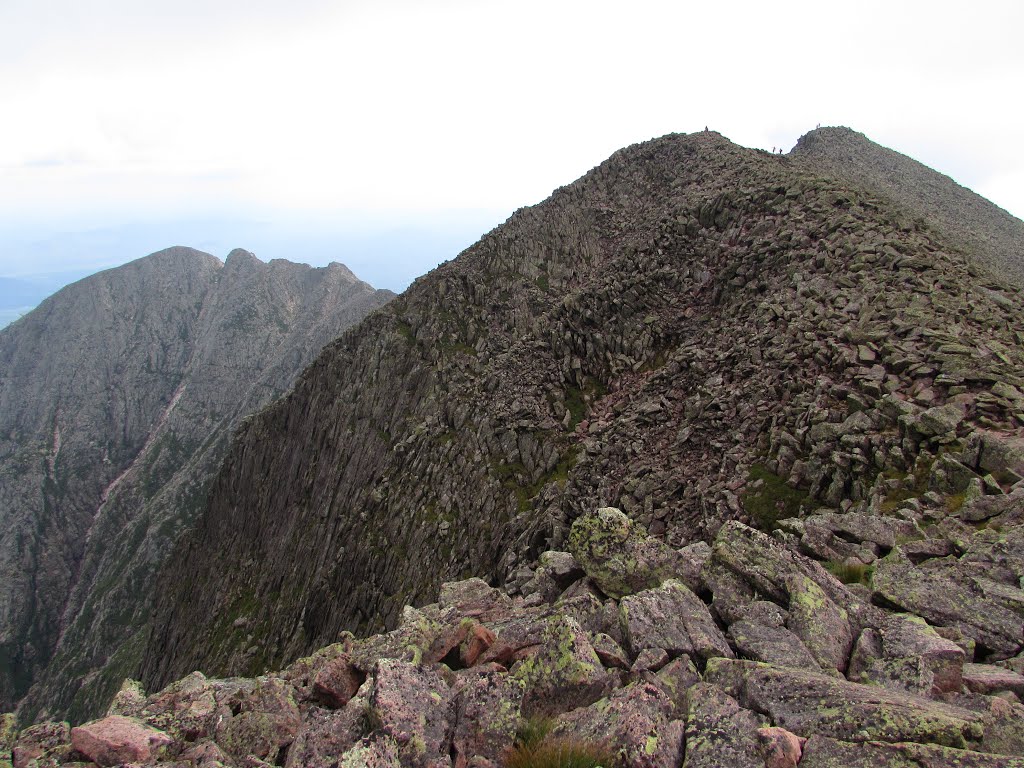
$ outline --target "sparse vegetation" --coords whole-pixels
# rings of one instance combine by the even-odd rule
[[[753,525],[763,531],[770,532],[777,527],[778,521],[798,515],[809,499],[807,492],[790,487],[784,479],[760,464],[755,464],[750,469],[748,477],[748,485],[760,483],[756,488],[745,493],[742,497],[743,506]]]
[[[545,718],[531,718],[525,722],[518,733],[515,745],[509,750],[504,763],[507,768],[597,768],[601,766],[607,768],[615,764],[614,753],[605,744],[588,742],[569,736],[552,736],[553,721]]]
[[[861,563],[843,562],[838,562],[831,561],[823,563],[826,569],[840,581],[845,584],[862,584],[870,587],[872,577],[874,570],[872,566]]]

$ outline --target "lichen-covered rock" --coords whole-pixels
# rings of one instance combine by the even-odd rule
[[[758,734],[762,722],[754,713],[740,707],[737,701],[717,686],[706,683],[700,683],[691,687],[687,695],[688,709],[686,721],[686,753],[683,768],[715,768],[726,765],[737,768],[764,768],[765,760],[762,755]]]
[[[559,717],[551,736],[563,736],[588,743],[603,744],[616,754],[617,764],[626,768],[675,768],[682,758],[684,747],[682,722],[673,718],[673,705],[669,697],[656,686],[646,683],[636,683],[621,689],[587,707],[578,709]]]
[[[272,677],[258,678],[252,691],[240,697],[239,712],[231,717],[231,712],[219,713],[215,727],[215,741],[238,760],[250,755],[273,762],[283,748],[292,743],[302,724],[300,712],[294,698],[292,687],[283,679]]]
[[[68,722],[44,722],[29,727],[19,733],[11,749],[13,768],[33,768],[33,761],[45,758],[51,759],[56,763],[63,762],[72,750],[70,728]]]
[[[122,683],[121,687],[112,700],[106,712],[107,715],[121,715],[129,717],[138,717],[141,713],[146,701],[146,694],[140,682],[126,678]]]
[[[629,671],[635,676],[640,676],[646,672],[655,672],[661,669],[669,662],[671,657],[664,649],[658,648],[645,648],[639,653]]]
[[[698,592],[702,591],[706,586],[703,580],[703,570],[711,555],[711,546],[703,541],[693,542],[678,550],[679,557],[675,577],[693,591]]]
[[[336,765],[339,756],[357,744],[369,731],[370,726],[366,716],[366,699],[352,698],[342,709],[332,710],[312,708],[304,715],[302,727],[288,749],[285,768],[331,768]]]
[[[626,670],[630,668],[630,660],[625,650],[610,636],[604,633],[598,633],[592,637],[592,644],[602,664],[606,667],[613,667]]]
[[[456,724],[452,738],[452,746],[457,761],[476,757],[498,762],[513,744],[521,718],[521,706],[525,690],[523,682],[507,674],[504,669],[495,665],[489,668],[479,667],[461,672],[456,683],[455,719]]]
[[[17,723],[16,716],[12,713],[0,714],[0,761],[9,761],[11,756],[11,749],[17,734]]]
[[[980,471],[999,474],[1006,480],[1014,482],[1024,478],[1024,438],[990,431],[980,430],[973,433],[968,439],[964,453],[965,459]]]
[[[880,628],[880,657],[858,671],[860,681],[898,687],[914,693],[928,694],[955,693],[960,691],[965,655],[963,650],[953,642],[940,636],[920,617],[904,615],[887,616]]]
[[[815,561],[792,551],[781,542],[741,523],[733,521],[723,525],[716,537],[705,573],[705,578],[714,595],[713,608],[722,600],[724,604],[719,612],[730,623],[741,618],[746,605],[758,599],[767,599],[784,606],[790,600],[786,581],[793,574],[802,575],[817,585],[831,601],[841,608],[848,610],[850,605],[859,601],[836,579]]]
[[[810,669],[820,669],[818,662],[796,635],[784,627],[778,626],[770,626],[750,621],[739,621],[730,625],[728,632],[731,642],[742,657],[776,665]]]
[[[212,734],[218,708],[214,688],[202,673],[195,672],[144,700],[140,707],[133,703],[134,697],[124,686],[119,697],[119,707],[133,712],[133,716],[181,741],[195,741]]]
[[[911,768],[921,768],[925,766],[954,766],[958,768],[1024,768],[1024,759],[983,753],[971,750],[954,749],[942,746],[911,743],[886,743],[877,741],[859,742],[842,741],[824,736],[815,735],[808,739],[804,747],[800,768]]]
[[[755,662],[715,659],[709,662],[705,678],[738,699],[742,706],[764,713],[777,725],[806,738],[818,734],[851,741],[912,741],[964,748],[981,743],[985,733],[983,716],[978,713],[903,692],[875,686],[857,684],[811,671],[767,665]]]
[[[584,571],[574,557],[568,552],[550,550],[542,553],[539,558],[539,565],[546,570],[561,591],[565,589],[584,576]]]
[[[399,659],[418,664],[443,635],[458,625],[459,609],[432,604],[420,610],[408,605],[403,608],[401,621],[398,627],[390,632],[371,636],[354,642],[350,651],[352,663],[362,672],[369,673],[378,661],[384,659]],[[481,591],[478,585],[473,584],[470,594],[479,595]],[[480,581],[487,590],[492,589]]]
[[[853,643],[853,635],[847,612],[828,597],[818,584],[802,574],[793,573],[786,578],[785,585],[789,595],[787,627],[797,636],[815,659],[822,670],[845,673]]]
[[[687,704],[686,696],[689,689],[701,681],[700,674],[693,662],[688,656],[684,655],[672,660],[657,672],[656,682],[665,692],[669,696],[678,715],[685,716]]]
[[[617,598],[659,585],[664,580],[671,577],[678,568],[679,554],[660,541],[646,536],[629,518],[618,509],[606,507],[580,517],[573,522],[568,541],[569,550],[586,573],[606,595]]]
[[[1024,591],[992,580],[972,562],[954,560],[932,561],[916,567],[898,548],[878,562],[872,580],[873,589],[880,599],[922,617],[935,626],[956,627],[994,654],[992,659],[1005,659],[1018,653],[1024,645]]]
[[[131,762],[147,762],[157,755],[161,749],[171,744],[174,740],[164,732],[148,726],[137,720],[117,715],[111,716],[76,727],[71,730],[71,742],[74,749],[101,766],[113,766]]]
[[[613,679],[605,670],[585,631],[570,617],[553,616],[546,621],[537,651],[519,663],[512,671],[515,678],[523,684],[525,691],[522,707],[525,716],[558,714],[596,701],[611,688]]]
[[[214,741],[204,739],[190,745],[176,756],[179,761],[196,768],[220,768],[231,765],[233,761],[230,755],[223,751]]]
[[[984,701],[988,708],[981,710],[984,733],[978,749],[983,752],[1024,757],[1024,705],[998,697],[991,697]]]
[[[405,764],[402,759],[402,746],[393,736],[374,734],[365,738],[346,752],[337,763],[338,768],[403,768]]]
[[[979,694],[992,695],[1006,691],[1013,692],[1019,699],[1024,700],[1024,675],[1002,667],[986,664],[965,663],[962,668],[962,681],[968,690]]]
[[[505,593],[489,585],[481,579],[475,577],[456,582],[446,582],[441,585],[437,604],[442,608],[453,608],[462,616],[478,617],[502,612],[508,609],[511,601]]]
[[[704,658],[719,656],[732,657],[733,653],[721,631],[715,623],[703,601],[679,581],[669,579],[663,585],[625,597],[620,601],[620,621],[631,652],[635,655],[646,649],[662,649],[674,656],[682,654]]]
[[[372,688],[368,700],[370,721],[376,732],[392,737],[399,745],[403,760],[418,766],[448,765],[448,739],[454,715],[454,696],[448,683],[436,670],[395,659],[381,659],[372,671]]]
[[[802,522],[806,528],[817,527],[822,528],[834,534],[841,534],[844,541],[852,539],[861,542],[872,542],[888,549],[896,546],[897,542],[923,538],[923,534],[915,522],[899,518],[882,515],[871,515],[851,512],[845,513],[825,512],[807,516]]]
[[[963,409],[953,403],[926,409],[915,417],[906,418],[905,423],[924,436],[929,437],[940,436],[954,431],[964,418]]]

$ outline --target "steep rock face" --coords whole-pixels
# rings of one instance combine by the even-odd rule
[[[36,683],[24,706],[28,717],[43,708],[80,717],[103,703],[138,662],[145,634],[154,572],[193,517],[239,420],[287,389],[296,373],[334,336],[391,297],[360,282],[341,264],[318,269],[277,260],[266,265],[244,250],[233,251],[224,264],[211,255],[175,247],[69,286],[0,334],[0,573],[1,702],[8,707]]]
[[[904,155],[873,143],[862,134],[843,127],[826,127],[807,133],[789,155],[794,159],[812,169],[891,198],[913,214],[924,219],[948,236],[951,241],[970,253],[990,272],[1014,280],[1018,286],[1024,285],[1024,223],[970,190]]]
[[[429,600],[442,581],[470,573],[515,585],[532,577],[523,567],[542,549],[562,542],[573,519],[592,504],[617,506],[673,546],[712,537],[725,519],[754,519],[765,526],[817,504],[842,509],[876,500],[883,472],[905,471],[918,460],[923,432],[899,433],[886,410],[950,404],[968,423],[1018,429],[1024,418],[1011,396],[1022,384],[1020,296],[1013,287],[972,279],[967,258],[902,207],[818,174],[786,158],[743,149],[708,133],[665,138],[628,148],[537,207],[525,209],[326,349],[288,395],[240,430],[194,534],[184,540],[163,578],[143,670],[146,687],[157,687],[198,667],[214,674],[263,671],[331,640],[344,628],[362,634],[394,625],[404,604]],[[1002,383],[1007,397],[989,395],[994,382]]]

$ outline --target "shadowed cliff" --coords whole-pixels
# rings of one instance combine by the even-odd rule
[[[123,677],[135,671],[144,643],[155,571],[201,506],[210,480],[239,421],[287,389],[296,373],[332,338],[392,296],[360,282],[342,264],[316,269],[280,260],[265,264],[243,250],[233,251],[225,262],[189,248],[172,248],[70,285],[0,333],[0,703],[8,708],[35,685],[22,707],[29,717],[43,710],[80,716],[104,705]]]

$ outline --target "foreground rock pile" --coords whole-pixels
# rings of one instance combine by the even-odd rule
[[[148,697],[137,684],[127,680],[104,718],[71,729],[67,723],[41,723],[15,734],[7,722],[0,762],[11,752],[14,768],[66,765],[285,766],[487,766],[503,764],[525,726],[544,721],[550,738],[607,752],[616,766],[802,766],[1024,766],[1024,590],[1024,547],[1017,527],[1024,512],[1024,486],[1018,482],[1007,496],[976,498],[936,526],[913,503],[887,514],[814,515],[786,522],[774,537],[734,521],[723,526],[711,546],[699,542],[678,550],[644,534],[619,509],[605,508],[581,517],[572,525],[565,552],[547,551],[514,597],[475,578],[443,585],[437,603],[405,610],[398,629],[358,641],[350,635],[279,672],[252,679],[209,679],[197,672]],[[848,551],[875,555],[867,583],[844,584],[814,558]]]

